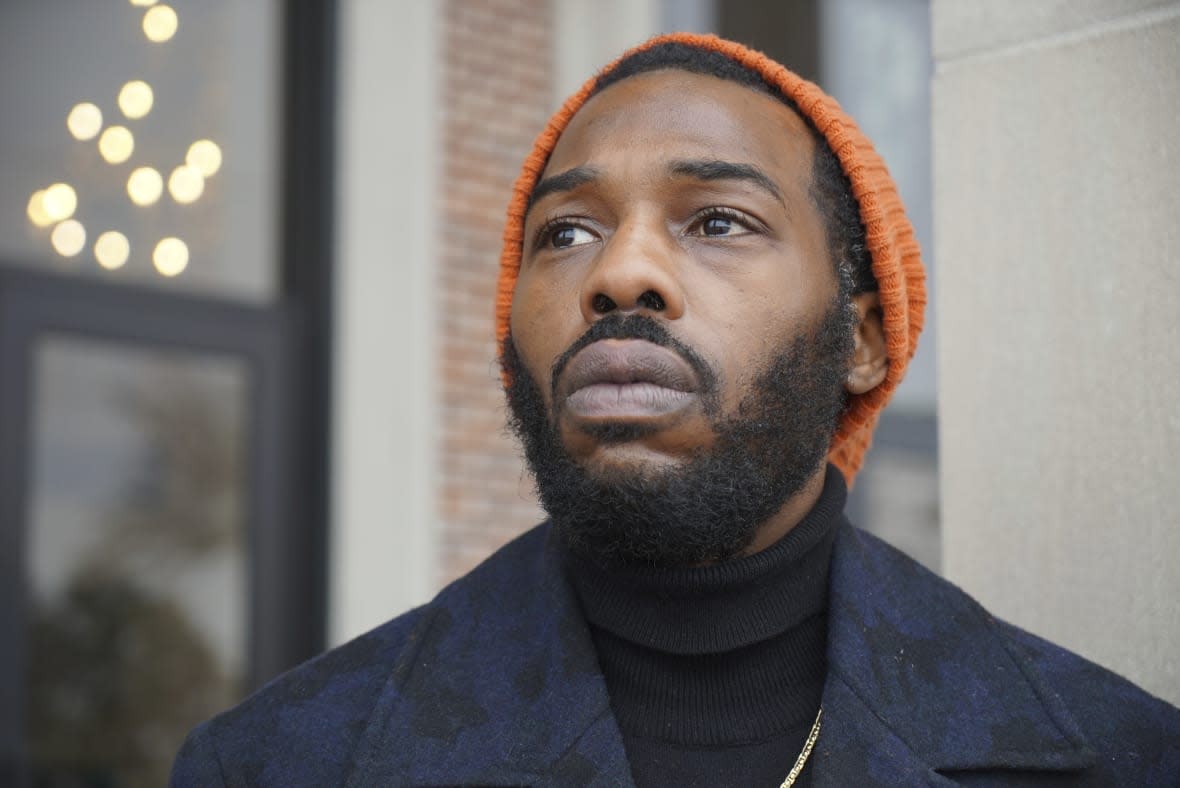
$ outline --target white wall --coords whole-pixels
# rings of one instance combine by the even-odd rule
[[[553,0],[554,19],[558,20],[554,44],[555,82],[554,109],[580,87],[582,83],[626,50],[658,32],[661,19],[661,7],[658,0]]]
[[[939,262],[941,468],[945,572],[998,614],[1118,671],[1174,703],[1180,702],[1180,487],[1175,463],[1180,455],[1180,329],[1177,279],[1180,152],[1174,133],[1180,99],[1180,2],[996,0],[987,4],[934,0],[932,20],[936,66],[933,103],[936,256]]]
[[[429,598],[434,591],[436,521],[435,504],[435,327],[433,285],[436,255],[435,185],[440,164],[437,136],[438,41],[435,3],[346,0],[340,4],[337,221],[336,234],[332,513],[330,534],[329,645],[340,643]]]

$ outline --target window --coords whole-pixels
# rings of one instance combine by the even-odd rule
[[[102,0],[54,4],[16,0],[0,6],[0,155],[6,174],[0,194],[0,627],[0,784],[162,785],[180,740],[191,726],[323,646],[328,357],[331,75],[334,6],[329,2],[262,0]]]

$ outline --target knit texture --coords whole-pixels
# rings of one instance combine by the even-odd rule
[[[508,335],[512,299],[521,261],[524,220],[529,197],[544,169],[549,156],[573,116],[591,96],[599,79],[626,57],[661,44],[675,42],[719,53],[757,73],[796,103],[801,113],[815,126],[837,156],[850,181],[866,233],[867,244],[879,290],[888,362],[885,380],[867,393],[852,396],[841,418],[829,452],[829,460],[840,469],[850,487],[867,451],[880,413],[890,399],[916,349],[923,322],[927,296],[919,246],[892,177],[870,141],[833,98],[814,85],[762,54],[739,44],[708,35],[675,33],[658,36],[629,51],[588,81],[561,106],[538,137],[516,180],[508,209],[502,249],[496,299],[496,341],[500,348]]]

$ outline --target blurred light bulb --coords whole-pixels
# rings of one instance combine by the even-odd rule
[[[200,171],[203,176],[208,178],[218,171],[222,163],[222,154],[218,145],[209,139],[201,139],[193,143],[189,148],[186,155],[186,163]]]
[[[178,18],[176,12],[170,7],[166,5],[153,5],[144,15],[142,26],[146,36],[150,41],[159,43],[167,41],[172,38],[178,28]]]
[[[174,200],[179,203],[186,204],[191,203],[198,199],[203,192],[204,184],[204,179],[200,171],[196,167],[188,165],[180,165],[173,170],[168,181],[168,189]]]
[[[139,167],[132,171],[128,179],[126,188],[128,195],[134,204],[141,206],[147,206],[156,203],[162,194],[163,186],[163,178],[158,171],[150,167]]]
[[[153,263],[160,274],[169,277],[175,276],[182,272],[188,264],[189,254],[187,246],[182,240],[174,237],[166,237],[157,243],[153,253]]]
[[[146,82],[139,80],[133,80],[124,84],[119,93],[117,101],[124,115],[132,119],[142,118],[149,113],[153,105],[154,95],[151,87]]]
[[[37,227],[45,227],[52,223],[53,219],[49,215],[45,208],[44,203],[45,190],[37,190],[31,195],[27,209],[27,214],[30,221]]]
[[[123,266],[129,257],[130,247],[128,239],[122,233],[115,231],[108,231],[101,234],[96,241],[94,247],[94,253],[99,265],[108,270],[114,270]]]
[[[77,205],[77,198],[75,190],[69,184],[61,183],[55,183],[46,189],[42,198],[42,205],[46,214],[52,222],[57,222],[71,217],[75,212]]]
[[[118,164],[127,160],[132,154],[134,150],[134,138],[129,130],[121,126],[113,126],[106,129],[99,138],[98,147],[101,155],[109,164]]]
[[[154,5],[157,0],[129,0],[133,6],[139,6],[144,7]]]
[[[56,252],[65,257],[71,257],[76,255],[84,248],[86,240],[86,233],[82,224],[74,219],[68,219],[57,224],[53,230],[50,237],[51,243]]]
[[[98,134],[102,127],[102,112],[95,104],[88,102],[82,102],[72,108],[67,117],[67,126],[71,134],[77,139],[83,141],[91,139]]]

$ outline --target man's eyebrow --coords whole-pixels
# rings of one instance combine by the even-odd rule
[[[596,168],[588,166],[579,166],[543,179],[534,187],[530,195],[527,208],[531,206],[544,197],[553,193],[570,191],[599,177],[600,171]]]
[[[754,165],[717,160],[676,160],[669,165],[669,171],[674,174],[692,177],[703,181],[724,180],[738,180],[752,183],[773,195],[780,203],[784,202],[783,194],[775,182],[765,173]]]

